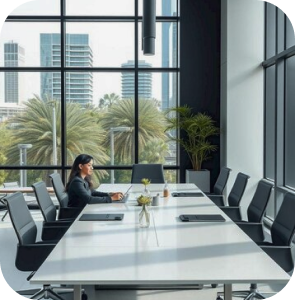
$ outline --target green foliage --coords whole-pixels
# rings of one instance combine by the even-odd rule
[[[27,165],[51,165],[53,161],[53,106],[55,106],[56,122],[57,162],[61,162],[61,106],[59,101],[55,101],[50,99],[44,100],[35,95],[35,98],[31,99],[25,103],[25,111],[10,119],[10,126],[18,126],[12,130],[12,143],[7,156],[7,164],[14,165],[18,164],[19,160],[19,153],[18,144],[31,144],[34,146],[27,151]],[[104,165],[109,159],[102,144],[106,135],[105,131],[101,128],[97,120],[97,113],[94,108],[89,107],[83,108],[79,104],[71,103],[67,103],[66,106],[66,147],[68,164],[71,165],[76,156],[81,153],[88,153],[94,157],[94,163]],[[101,170],[97,176],[102,177],[107,173]]]
[[[172,108],[167,111],[167,121],[169,125],[167,126],[166,131],[173,130],[180,130],[180,134],[183,134],[184,137],[178,138],[171,137],[171,139],[179,143],[184,149],[187,153],[191,161],[194,170],[201,170],[203,161],[210,159],[210,153],[217,150],[217,145],[212,145],[208,138],[215,135],[219,135],[219,129],[214,124],[214,122],[211,117],[203,113],[193,114],[188,106],[182,106],[178,107]]]
[[[117,103],[112,105],[104,115],[102,121],[102,126],[106,132],[110,132],[110,128],[119,127],[130,127],[130,131],[126,132],[116,132],[114,135],[115,157],[117,162],[126,163],[131,163],[133,160],[133,154],[135,147],[134,141],[135,119],[135,106],[133,98],[126,100],[122,100]],[[156,103],[151,100],[139,100],[139,116],[138,120],[139,124],[138,141],[139,151],[139,157],[145,151],[145,147],[153,140],[161,141],[165,141],[166,137],[164,130],[166,125],[164,114],[158,110]],[[105,144],[107,146],[110,142],[110,137],[108,134]]]

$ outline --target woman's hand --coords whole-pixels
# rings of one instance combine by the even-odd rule
[[[112,201],[120,201],[123,197],[123,193],[121,192],[116,192],[114,193],[109,193],[109,194],[111,197]]]

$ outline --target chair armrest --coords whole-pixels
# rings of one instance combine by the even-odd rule
[[[50,226],[57,227],[55,226],[60,227],[70,227],[73,222],[74,221],[72,221],[68,219],[66,220],[60,220],[49,222],[44,221],[43,224],[43,228],[44,226],[47,227],[52,227]]]
[[[59,226],[43,226],[42,230],[41,239],[44,241],[56,240],[60,240],[64,234],[65,234],[69,227]]]
[[[36,271],[41,265],[45,260],[54,248],[56,244],[53,244],[50,243],[46,244],[36,244],[22,245],[18,245],[17,249],[17,253],[16,257],[15,264],[18,269],[22,271]]]
[[[260,223],[255,223],[245,222],[247,223],[241,222],[236,222],[237,225],[256,243],[263,242],[265,237],[264,238],[264,234],[263,225]]]
[[[81,208],[71,207],[66,207],[64,208],[60,208],[59,211],[58,215],[58,219],[76,219],[76,218],[80,213],[82,211]]]
[[[208,195],[207,197],[218,206],[225,206],[224,200],[224,196],[220,195]]]
[[[285,246],[260,246],[262,250],[263,250],[282,268],[287,272],[293,271],[294,267],[294,263],[292,258],[291,247]]]
[[[234,207],[230,206],[232,207],[226,206],[220,206],[219,208],[225,213],[226,213],[228,217],[230,217],[233,221],[237,222],[242,220],[241,216],[240,207]]]

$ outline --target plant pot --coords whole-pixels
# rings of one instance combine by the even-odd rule
[[[196,184],[198,188],[204,192],[210,192],[210,171],[205,169],[199,171],[191,170],[186,170],[186,183],[192,183]]]

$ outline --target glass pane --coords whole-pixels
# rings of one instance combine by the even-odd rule
[[[176,16],[177,14],[177,0],[156,0],[156,15],[159,16]],[[138,1],[139,15],[142,16],[143,10],[143,0],[140,0]]]
[[[122,23],[118,22],[113,23],[109,22],[105,23],[68,23],[66,28],[67,30],[67,66],[83,67],[87,66],[100,67],[121,67],[126,61],[134,59],[134,24],[126,22]]]
[[[273,5],[269,3],[266,3],[266,59],[270,58],[276,54],[276,6]]]
[[[277,53],[279,53],[285,50],[285,33],[284,35],[285,29],[285,16],[283,12],[278,8],[277,9]]]
[[[1,144],[1,153],[5,158],[1,163],[5,165],[30,165],[34,166],[47,165],[56,165],[61,163],[60,156],[61,126],[60,122],[61,118],[60,107],[59,101],[54,102],[52,98],[40,98],[40,81],[43,76],[52,76],[52,73],[37,73],[39,72],[30,73],[6,72],[1,74],[0,85],[1,83],[1,91],[5,91],[5,97],[4,98],[7,102],[2,103],[0,107],[0,122],[1,139],[4,139]],[[22,156],[22,161],[19,160]]]
[[[286,113],[285,122],[285,181],[285,185],[295,188],[295,171],[294,173],[295,165],[295,142],[294,135],[295,121],[294,117],[295,113],[295,88],[294,84],[295,80],[295,56],[287,59],[286,62],[286,106],[285,115]]]
[[[287,16],[286,17],[286,48],[289,48],[295,45],[295,42],[294,29],[292,25],[292,24]]]
[[[176,148],[174,143],[168,142],[167,133],[165,133],[165,116],[164,111],[167,105],[168,107],[175,106],[176,100],[176,91],[174,91],[172,83],[175,78],[176,74],[172,73],[151,73],[148,75],[152,77],[152,83],[150,87],[150,97],[139,97],[139,163],[159,163],[172,165],[176,164]],[[148,86],[144,82],[140,81],[139,82],[139,91],[141,90],[141,86]],[[165,100],[169,99],[169,102],[162,101],[162,95],[167,93]],[[167,81],[161,81],[168,78],[169,86],[162,83],[167,83]],[[139,72],[139,80],[141,77],[144,73]]]
[[[274,180],[275,176],[275,142],[276,144],[275,136],[275,122],[276,118],[275,99],[275,65],[266,69],[266,81],[265,79],[266,84],[265,109],[265,177]]]
[[[81,109],[81,105],[72,101],[67,104],[67,144],[68,164],[70,164],[77,155],[81,153],[88,153],[94,157],[96,165],[108,165],[113,164],[117,165],[132,164],[134,152],[134,98],[122,100],[121,90],[124,90],[124,86],[126,72],[120,73],[93,73],[93,82],[87,83],[93,87],[93,102]],[[134,89],[134,73],[128,73],[128,86]],[[69,86],[74,89],[76,83],[68,82]],[[76,71],[76,76],[83,74]],[[70,94],[75,96],[74,90]],[[79,120],[84,123],[82,126]]]
[[[114,16],[118,15],[123,16],[127,15],[130,16],[134,15],[134,0],[84,0],[82,6],[80,0],[66,0],[66,15],[91,15],[104,16],[102,15],[110,16]]]
[[[50,36],[54,36],[53,32],[59,37],[60,27],[59,23],[48,23],[44,22],[36,23],[5,22],[2,28],[0,40],[0,66],[7,66],[22,67],[26,66],[30,67],[41,66],[60,66],[60,54],[55,52],[53,41],[42,37],[44,33],[51,33]],[[54,63],[50,64],[49,61],[46,65],[43,58],[52,57],[48,53],[55,56]]]
[[[1,170],[0,183],[0,187],[4,183],[15,182],[21,187],[31,187],[31,185],[35,183],[40,181],[44,181],[48,187],[52,187],[51,181],[49,177],[49,175],[53,173],[53,171],[51,170],[35,170],[29,169],[27,170]],[[33,196],[35,199],[35,195],[32,191],[32,193],[27,193],[24,195],[29,196]],[[54,195],[55,194],[51,194],[51,197],[54,202],[56,201]]]
[[[18,7],[12,11],[10,15],[59,15],[60,13],[60,0],[36,0],[34,1],[30,1],[23,4]]]
[[[143,24],[139,23],[139,40],[138,38],[139,43],[138,47],[139,51],[139,60],[150,64],[150,67],[177,67],[177,23],[173,22],[167,22],[159,23],[159,21],[156,25],[156,30],[155,51],[155,55],[151,56],[147,56],[143,55],[142,46],[142,25]],[[139,68],[141,66],[139,63]],[[144,64],[142,67],[145,67]]]

